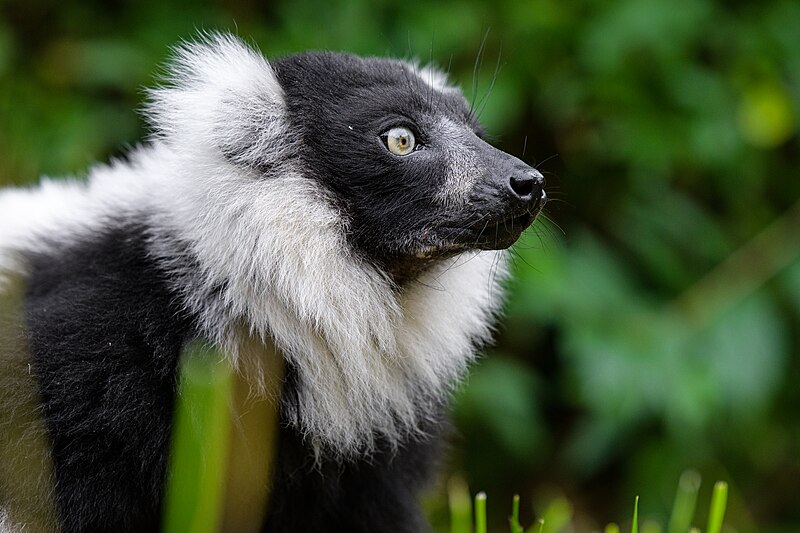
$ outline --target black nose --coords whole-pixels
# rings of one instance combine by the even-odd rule
[[[528,169],[524,171],[517,171],[510,177],[509,181],[510,189],[515,196],[524,202],[533,202],[544,199],[544,179],[541,173],[533,169]]]

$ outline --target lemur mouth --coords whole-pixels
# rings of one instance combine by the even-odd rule
[[[412,279],[435,262],[471,250],[499,250],[508,248],[515,243],[525,229],[532,224],[541,208],[537,206],[533,211],[527,211],[504,218],[485,218],[471,224],[447,227],[439,231],[435,243],[419,246],[410,254],[397,257],[389,270],[396,283],[401,286],[406,280]],[[428,231],[424,231],[424,237],[432,237]]]
[[[531,225],[537,214],[526,211],[521,214],[505,218],[485,221],[477,223],[469,228],[474,232],[478,233],[471,248],[487,250],[495,250],[508,248],[518,239],[523,231]]]
[[[423,246],[414,251],[414,256],[418,259],[439,259],[457,254],[469,250],[498,250],[508,248],[518,240],[523,231],[529,227],[535,219],[540,209],[538,208],[533,211],[527,211],[503,218],[493,218],[485,217],[468,225],[462,226],[445,228],[445,234],[440,236],[441,242]]]

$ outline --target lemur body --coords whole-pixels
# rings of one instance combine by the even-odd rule
[[[87,181],[45,181],[35,189],[0,192],[0,292],[18,278],[24,285],[22,320],[52,459],[56,517],[60,531],[152,531],[160,526],[179,353],[196,338],[210,339],[229,357],[258,393],[269,378],[262,361],[241,351],[243,335],[277,347],[285,363],[277,456],[264,531],[423,531],[426,526],[415,499],[433,467],[449,394],[482,343],[487,341],[502,297],[498,286],[504,275],[504,251],[535,218],[545,200],[540,173],[486,143],[464,98],[439,72],[399,61],[321,52],[292,56],[269,62],[233,37],[213,36],[203,43],[179,48],[166,86],[152,91],[147,113],[155,131],[152,140],[125,159],[92,169]],[[14,498],[0,480],[0,523],[14,524]]]

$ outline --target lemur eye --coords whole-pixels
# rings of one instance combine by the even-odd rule
[[[401,156],[407,155],[413,151],[415,147],[415,136],[410,130],[404,127],[394,127],[380,137],[382,137],[387,148],[390,152],[396,155]]]

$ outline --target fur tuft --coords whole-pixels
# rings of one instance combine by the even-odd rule
[[[176,48],[162,86],[149,91],[145,114],[157,139],[181,149],[206,150],[219,150],[239,163],[253,163],[256,155],[271,154],[274,162],[284,161],[286,153],[288,129],[285,119],[285,103],[283,91],[269,63],[262,55],[230,35],[210,33],[201,41],[184,43]]]
[[[435,66],[430,64],[426,65],[421,65],[416,62],[411,62],[406,64],[412,72],[419,77],[432,89],[443,92],[450,91],[459,91],[459,89],[453,86],[449,81],[447,73],[446,73]]]

